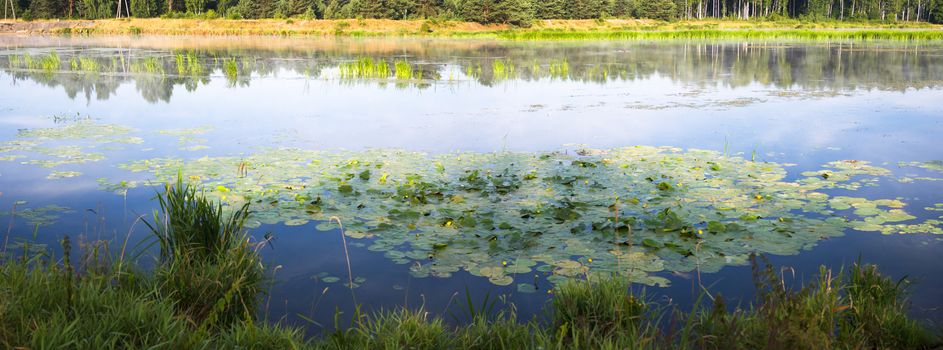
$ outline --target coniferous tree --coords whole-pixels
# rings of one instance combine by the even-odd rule
[[[238,7],[239,0],[217,0],[215,11],[219,13],[219,14],[223,16],[227,16],[230,14],[230,10],[234,10],[231,12],[234,14],[238,12]]]
[[[348,18],[349,14],[346,7],[338,0],[329,0],[322,13],[323,13],[322,18],[327,19],[335,19]]]
[[[454,18],[463,18],[462,14],[465,0],[442,0],[442,13],[449,17]]]
[[[388,1],[382,0],[351,0],[348,4],[348,11],[351,16],[359,18],[390,18],[390,7]]]
[[[535,17],[541,19],[562,19],[567,18],[567,0],[543,0],[534,2]]]
[[[646,1],[641,1],[637,10],[637,17],[664,20],[672,20],[676,18],[676,6],[674,2],[670,0],[650,0]]]
[[[532,20],[534,15],[530,0],[465,0],[462,11],[464,17],[472,21],[483,23],[500,23],[525,26]]]
[[[276,12],[286,17],[298,16],[308,14],[316,15],[317,3],[313,0],[278,0],[277,5]]]
[[[635,10],[635,0],[612,0],[609,5],[609,9],[608,13],[613,16],[618,17],[630,17],[634,14]]]
[[[204,12],[206,5],[206,0],[184,0],[185,6],[188,13],[196,14],[200,14]]]
[[[410,0],[415,3],[414,8],[414,12],[416,16],[424,18],[434,17],[438,14],[438,10],[443,6],[443,0]]]
[[[130,0],[130,5],[131,15],[135,17],[142,18],[146,18],[153,17],[158,15],[159,8],[159,4],[154,0]]]
[[[33,0],[29,7],[31,16],[34,18],[56,18],[64,16],[64,9],[63,2],[56,0]]]
[[[929,17],[931,22],[937,24],[943,24],[943,0],[935,0],[934,6],[932,7],[931,12]]]
[[[392,19],[425,18],[432,17],[437,14],[437,8],[442,6],[441,1],[437,0],[387,0],[387,5],[389,9],[388,14]]]
[[[273,16],[275,11],[275,0],[240,0],[238,7],[239,14],[246,18],[269,18]]]
[[[598,18],[606,11],[605,0],[569,0],[567,5],[568,9],[569,18],[578,19],[583,19]]]

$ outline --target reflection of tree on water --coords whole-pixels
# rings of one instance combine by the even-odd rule
[[[474,81],[485,86],[511,80],[535,81],[543,79],[603,83],[611,81],[630,81],[660,77],[697,86],[721,85],[731,87],[740,87],[757,84],[783,89],[790,88],[843,91],[857,89],[899,90],[937,86],[943,77],[943,64],[934,47],[906,46],[883,47],[854,44],[782,45],[679,43],[580,44],[534,45],[492,43],[480,45],[433,50],[410,46],[399,53],[337,47],[327,51],[234,49],[150,50],[130,49],[57,51],[52,65],[36,63],[54,51],[0,56],[0,63],[14,79],[26,78],[49,87],[62,86],[71,99],[81,93],[87,98],[108,99],[123,82],[134,81],[136,90],[149,102],[170,101],[174,86],[181,85],[189,92],[217,78],[225,79],[229,86],[248,86],[253,77],[275,76],[281,71],[291,72],[307,79],[324,79],[348,82],[423,88],[436,81]]]

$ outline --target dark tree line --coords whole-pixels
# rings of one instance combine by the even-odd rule
[[[361,18],[410,19],[434,18],[457,19],[485,23],[526,24],[533,20],[546,19],[647,18],[667,20],[680,19],[724,18],[753,19],[757,18],[774,19],[782,18],[852,20],[915,21],[943,23],[943,0],[121,0],[126,1],[133,17],[175,16],[183,14],[237,18],[278,18],[297,17],[327,19]],[[94,19],[116,17],[118,0],[13,0],[19,14],[27,18],[78,18]]]

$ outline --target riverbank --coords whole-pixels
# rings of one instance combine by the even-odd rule
[[[899,40],[920,41],[943,40],[943,26],[924,23],[902,22],[806,22],[795,20],[769,21],[704,20],[669,22],[633,19],[588,20],[537,20],[528,28],[518,28],[506,25],[451,21],[358,19],[342,20],[267,19],[259,20],[197,19],[112,19],[108,20],[93,20],[0,21],[0,34],[53,35],[68,34],[91,35],[169,35],[214,36],[392,36],[483,38],[513,40],[617,40],[640,39],[645,40],[666,39],[781,39],[848,40]]]
[[[228,281],[234,271],[229,269],[231,257],[184,274],[181,270],[170,276],[162,267],[153,275],[131,266],[105,263],[103,258],[89,259],[88,252],[80,252],[76,263],[65,257],[59,261],[40,258],[0,262],[0,346],[7,348],[37,348],[113,349],[122,348],[188,349],[221,348],[268,349],[580,349],[591,348],[638,349],[820,349],[870,348],[883,349],[930,349],[940,346],[939,335],[906,316],[906,280],[898,282],[879,274],[875,265],[854,265],[843,273],[826,270],[802,289],[781,289],[778,270],[770,266],[754,265],[758,288],[757,302],[749,307],[730,309],[719,295],[705,294],[696,309],[685,311],[655,302],[655,297],[636,291],[624,279],[574,280],[560,285],[546,306],[547,320],[523,320],[516,317],[514,305],[498,304],[499,298],[473,300],[462,295],[450,312],[472,321],[461,325],[451,326],[441,317],[420,308],[361,313],[358,309],[351,316],[336,314],[338,318],[352,317],[351,324],[335,324],[336,329],[319,337],[306,338],[304,328],[278,323],[250,314],[233,294],[260,286],[257,282],[233,285],[235,289],[213,293],[208,288]],[[207,304],[186,301],[189,296]],[[265,314],[265,310],[255,308],[256,315]]]

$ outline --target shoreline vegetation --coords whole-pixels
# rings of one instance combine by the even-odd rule
[[[0,263],[0,346],[7,348],[73,348],[77,349],[146,348],[199,349],[207,348],[284,349],[587,349],[932,349],[941,346],[938,332],[906,316],[908,279],[893,280],[880,274],[876,266],[857,263],[839,272],[821,268],[819,274],[803,285],[789,283],[761,257],[751,257],[757,298],[748,305],[729,306],[721,296],[704,291],[692,310],[682,310],[660,303],[622,278],[573,279],[554,289],[544,319],[520,320],[511,304],[499,309],[486,298],[482,303],[468,298],[453,310],[471,321],[454,327],[423,309],[399,309],[370,313],[353,310],[350,325],[336,324],[334,331],[306,340],[303,329],[267,321],[260,301],[271,278],[256,252],[268,243],[251,241],[243,227],[249,207],[227,209],[203,196],[196,188],[183,182],[178,174],[176,184],[169,184],[158,198],[161,209],[147,222],[160,253],[150,271],[137,267],[134,262],[145,259],[148,246],[127,249],[127,242],[72,242],[67,235],[61,242],[61,254],[38,252],[27,244],[8,250],[5,243]]]
[[[906,41],[943,41],[943,26],[923,22],[833,21],[818,22],[797,20],[763,21],[741,20],[693,20],[670,22],[666,21],[635,19],[581,20],[535,20],[527,28],[504,24],[482,24],[473,22],[426,20],[355,19],[339,20],[271,19],[242,20],[238,19],[214,19],[125,18],[105,20],[72,20],[0,21],[0,34],[39,35],[142,35],[165,36],[223,36],[396,37],[439,38],[473,38],[507,40],[662,40],[679,39],[702,40],[744,39],[753,40],[833,40],[868,41],[883,40]]]

